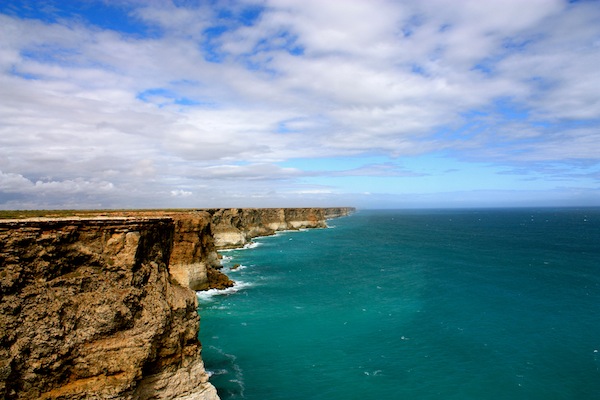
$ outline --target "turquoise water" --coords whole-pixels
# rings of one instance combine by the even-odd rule
[[[226,252],[225,270],[238,262],[243,267],[228,274],[239,283],[238,290],[218,295],[200,294],[201,334],[205,364],[222,399],[600,399],[600,209],[519,209],[515,210],[361,211],[351,216],[330,221],[330,229],[289,232],[257,240],[257,247]]]

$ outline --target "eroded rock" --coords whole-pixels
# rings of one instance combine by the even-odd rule
[[[217,399],[215,388],[209,384],[200,355],[200,344],[197,337],[199,324],[196,293],[172,280],[167,269],[173,243],[174,223],[170,218],[138,219],[108,219],[0,221],[0,293],[2,297],[0,317],[0,398],[13,399],[151,399]]]

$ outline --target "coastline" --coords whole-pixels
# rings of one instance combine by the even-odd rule
[[[248,239],[275,233],[289,227],[293,230],[318,227],[324,223],[325,209],[307,208],[303,209],[235,209],[166,211],[79,211],[32,218],[0,219],[1,247],[0,288],[3,298],[0,320],[3,327],[0,339],[0,395],[4,398],[58,398],[81,399],[92,397],[131,399],[156,398],[210,400],[218,399],[215,389],[210,383],[200,354],[198,300],[195,290],[209,290],[214,287],[214,279],[223,276],[215,242],[218,236]],[[344,208],[347,213],[354,209]]]
[[[287,233],[302,232],[317,229],[333,229],[326,223],[329,221],[351,215],[356,212],[356,208],[347,207],[342,208],[335,208],[333,213],[328,213],[326,208],[324,215],[330,215],[322,221],[324,224],[319,226],[311,227],[292,228],[276,230],[262,235],[252,237],[249,241],[236,247],[231,247],[227,246],[217,249],[221,263],[229,261],[223,253],[247,250],[251,250],[261,245],[261,243],[253,241],[255,239],[265,238]],[[247,268],[248,266],[240,265],[235,269],[228,268],[226,265],[221,265],[220,272],[222,273],[233,282],[233,285],[225,288],[210,288],[206,290],[200,290],[195,292],[199,300],[207,301],[211,301],[211,297],[234,294],[251,286],[247,282],[235,280],[230,274]]]
[[[513,210],[468,212],[452,210],[444,212],[367,211],[333,223],[337,228],[258,239],[261,244],[251,251],[225,253],[234,257],[228,265],[239,263],[248,267],[232,277],[253,286],[234,295],[218,296],[201,306],[205,368],[217,372],[211,379],[223,399],[261,399],[352,398],[439,397],[439,393],[466,398],[484,398],[492,382],[503,398],[546,398],[560,393],[565,399],[576,392],[590,396],[597,392],[598,320],[590,317],[598,303],[597,255],[599,211]],[[579,369],[567,371],[559,366],[572,365],[575,359]],[[310,380],[310,385],[298,385],[299,377]]]

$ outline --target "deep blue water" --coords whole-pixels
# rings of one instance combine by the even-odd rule
[[[349,217],[328,221],[333,228],[286,233],[256,240],[258,247],[226,252],[225,270],[238,262],[243,267],[228,274],[240,283],[238,291],[214,296],[200,294],[201,334],[205,364],[222,399],[544,399],[600,399],[600,209],[536,209],[483,210],[360,211]]]

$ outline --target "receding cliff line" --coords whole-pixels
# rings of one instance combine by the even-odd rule
[[[356,209],[348,207],[341,208],[268,208],[210,209],[206,210],[212,217],[212,229],[216,248],[223,249],[241,247],[249,242],[255,237],[271,235],[278,231],[328,227],[325,220],[349,215]]]
[[[167,269],[173,243],[174,225],[172,218],[105,218],[101,219],[77,219],[0,221],[0,292],[2,296],[0,319],[0,399],[197,399],[212,400],[219,399],[204,370],[198,338],[199,321],[195,292],[174,282]]]
[[[151,211],[96,211],[74,212],[69,218],[0,220],[0,395],[0,399],[157,399],[218,400],[215,388],[210,384],[200,356],[201,348],[198,338],[199,320],[195,290],[226,287],[234,284],[220,270],[217,249],[242,246],[255,237],[273,234],[279,230],[326,227],[326,219],[348,215],[353,208],[298,208],[294,209],[230,209]]]
[[[239,208],[198,210],[192,211],[170,212],[164,213],[175,220],[175,237],[169,267],[171,273],[183,286],[188,286],[194,290],[223,289],[233,286],[234,282],[220,271],[221,265],[218,259],[217,250],[242,247],[256,237],[271,235],[278,231],[328,227],[325,220],[349,215],[356,209],[347,207],[339,208]]]

